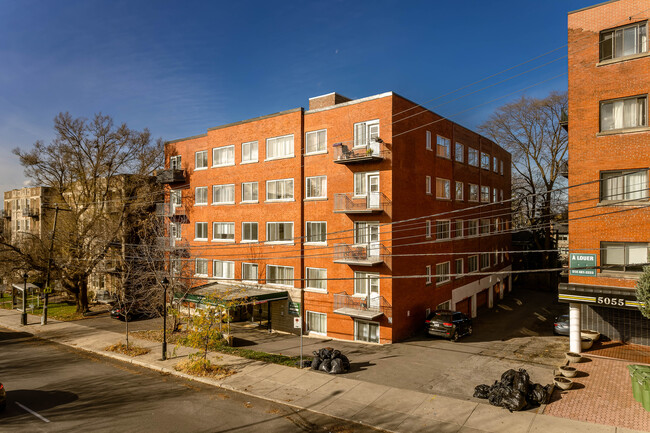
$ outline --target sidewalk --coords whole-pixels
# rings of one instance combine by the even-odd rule
[[[413,433],[420,432],[498,433],[543,432],[629,433],[636,431],[625,428],[582,422],[541,414],[531,411],[510,413],[506,410],[481,403],[361,381],[355,379],[271,364],[267,364],[227,355],[220,355],[219,363],[235,370],[236,374],[220,380],[193,377],[174,371],[173,365],[185,358],[191,350],[186,348],[178,348],[175,358],[165,361],[160,361],[160,344],[133,338],[134,343],[152,350],[149,354],[133,358],[102,350],[107,346],[123,340],[123,334],[91,328],[71,322],[50,321],[47,326],[40,326],[40,317],[28,316],[28,326],[20,326],[20,312],[9,310],[0,310],[0,327],[25,332],[55,342],[174,375],[292,406],[395,432]]]

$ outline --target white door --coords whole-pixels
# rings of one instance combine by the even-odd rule
[[[376,209],[381,207],[380,199],[380,183],[379,174],[368,175],[368,209]]]
[[[369,291],[368,299],[368,304],[370,308],[374,308],[378,309],[380,307],[379,278],[372,276],[368,276],[368,293]]]
[[[369,134],[368,141],[368,148],[370,151],[371,155],[379,156],[379,144],[376,140],[379,136],[379,124],[372,124],[374,125],[369,125],[368,130]]]
[[[380,234],[379,223],[368,223],[367,228],[368,250],[367,258],[374,257],[378,257],[380,254]]]

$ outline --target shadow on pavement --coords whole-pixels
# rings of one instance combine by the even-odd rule
[[[37,413],[59,406],[67,404],[78,400],[78,396],[73,393],[65,391],[20,390],[7,390],[7,408],[4,413],[0,413],[0,419],[5,420],[23,415],[28,412],[16,404],[18,403]]]

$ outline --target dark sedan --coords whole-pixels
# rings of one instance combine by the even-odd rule
[[[559,316],[555,318],[554,325],[554,333],[558,335],[564,335],[568,336],[570,334],[569,327],[569,314],[565,314]]]
[[[156,316],[155,311],[150,311],[140,308],[132,308],[127,310],[122,307],[116,306],[111,309],[110,314],[112,318],[118,319],[123,321],[128,320],[129,322],[134,320],[147,319],[152,318]]]
[[[441,337],[456,341],[462,336],[472,334],[472,320],[463,313],[449,310],[437,310],[430,313],[426,318],[425,323],[428,335]]]
[[[2,383],[0,383],[0,411],[4,410],[6,406],[6,392],[4,387]]]

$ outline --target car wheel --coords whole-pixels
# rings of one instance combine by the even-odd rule
[[[469,326],[467,329],[467,335],[472,335],[473,331],[472,326]]]
[[[454,334],[450,337],[452,338],[450,338],[452,342],[457,342],[459,338],[459,336],[458,332],[454,332]]]

